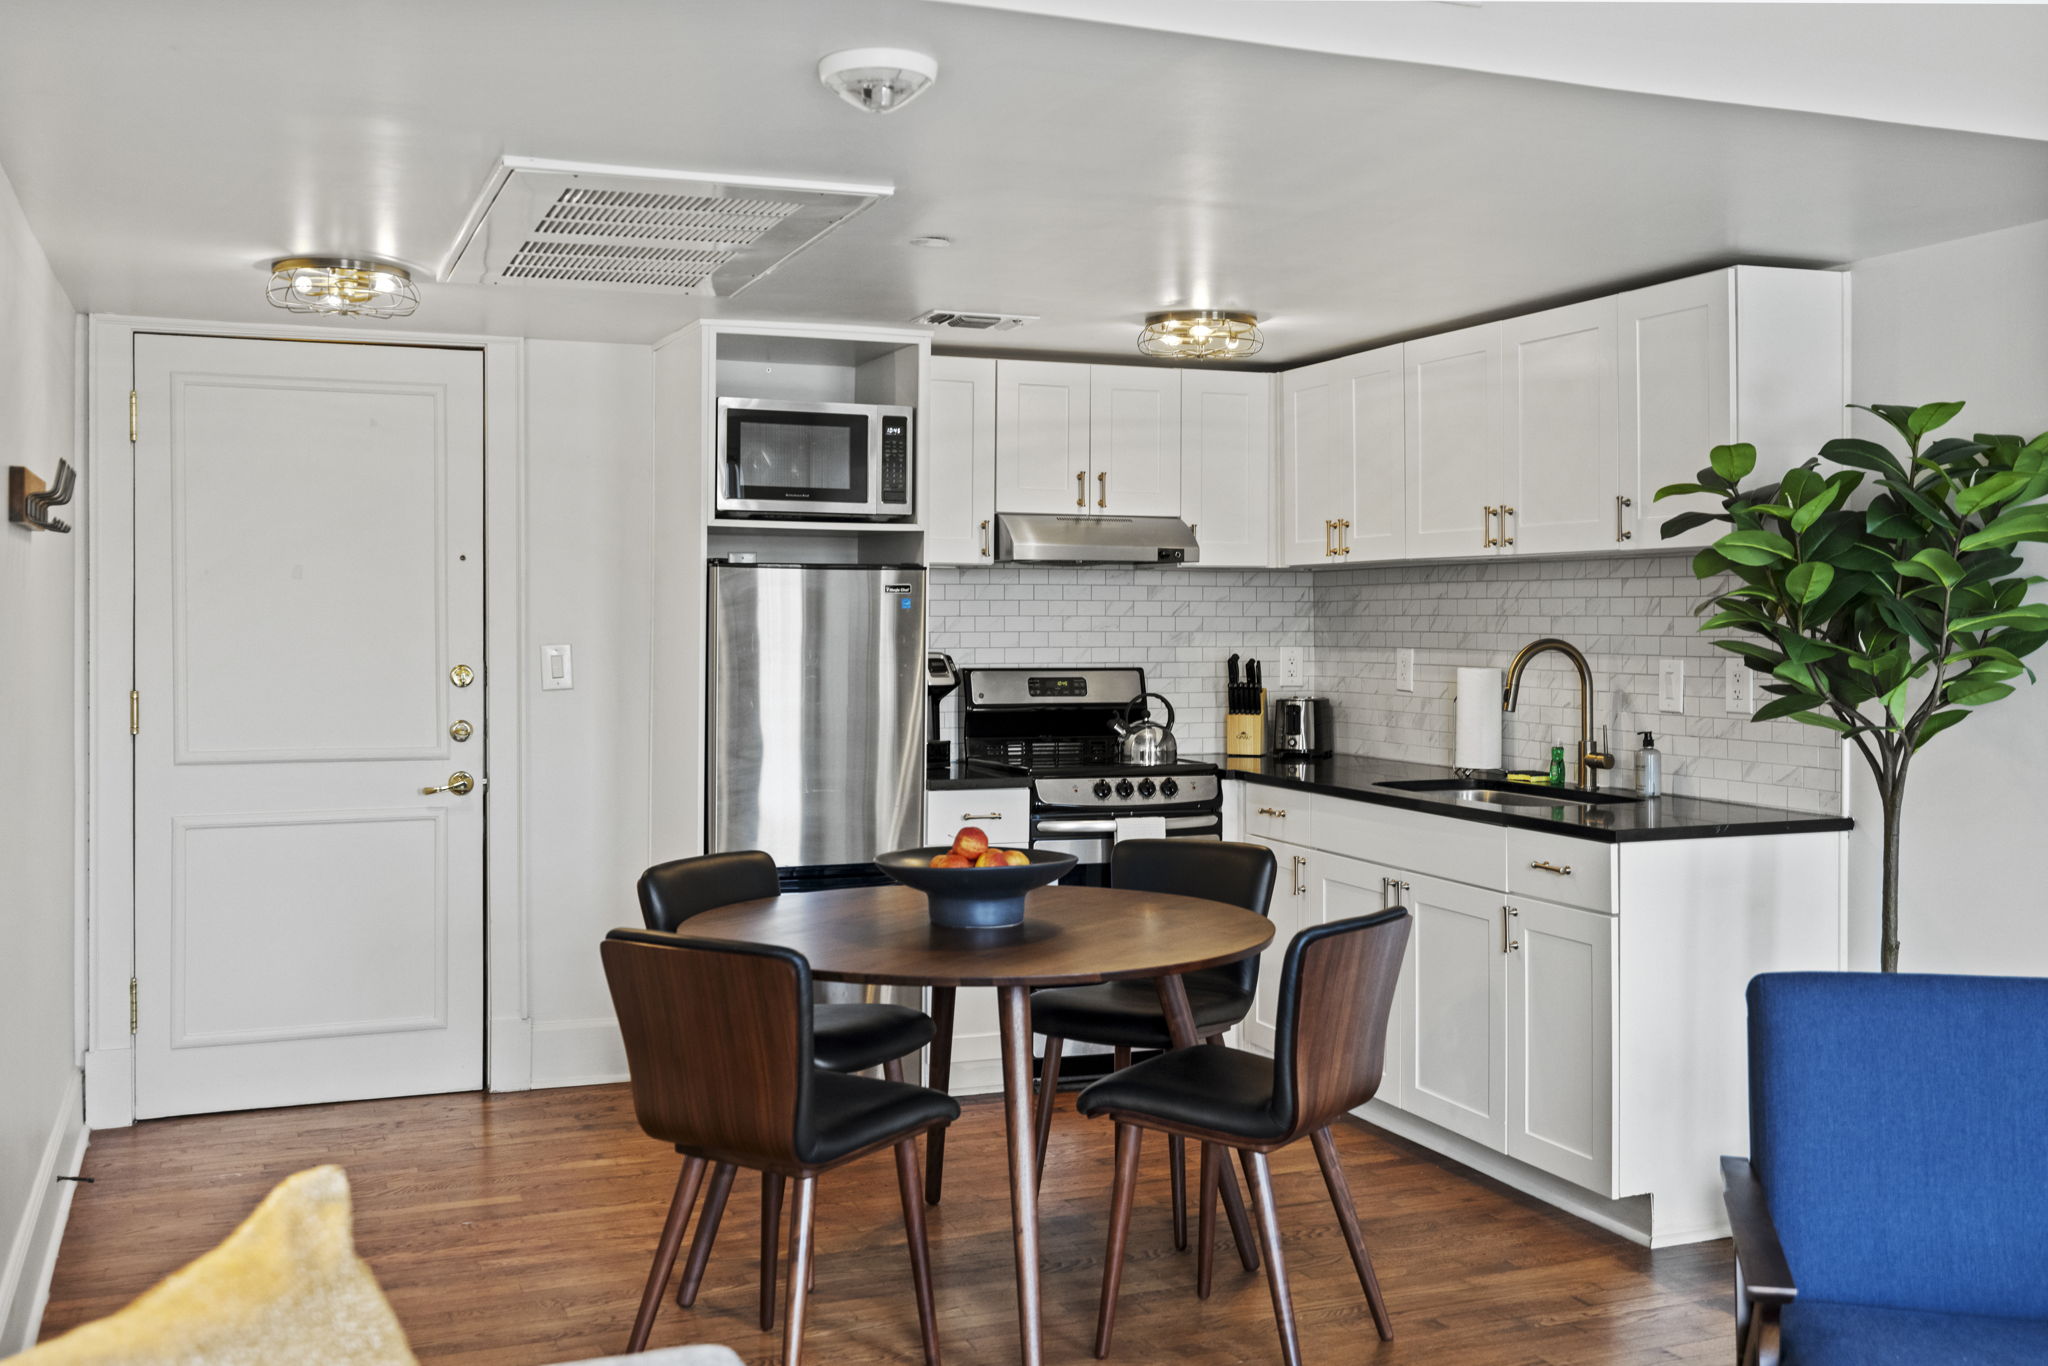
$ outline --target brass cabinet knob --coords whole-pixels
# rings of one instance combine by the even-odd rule
[[[449,670],[449,677],[454,686],[461,688],[467,688],[474,680],[475,674],[472,668],[464,664],[458,664]]]
[[[449,734],[455,742],[464,742],[470,739],[474,733],[474,728],[467,720],[457,719],[449,728]]]

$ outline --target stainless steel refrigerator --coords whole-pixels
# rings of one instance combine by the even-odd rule
[[[707,850],[762,849],[783,869],[785,888],[816,887],[881,880],[870,864],[875,854],[922,842],[925,570],[917,566],[713,564],[710,569]]]

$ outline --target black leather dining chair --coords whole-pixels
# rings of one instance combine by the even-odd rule
[[[604,967],[625,1043],[636,1113],[641,1128],[685,1157],[628,1345],[629,1353],[644,1350],[705,1167],[745,1167],[795,1182],[783,1358],[786,1366],[799,1363],[810,1283],[817,1177],[886,1147],[894,1152],[926,1366],[940,1366],[915,1138],[957,1119],[960,1106],[949,1096],[920,1086],[838,1073],[817,1065],[811,972],[803,955],[782,947],[688,938],[663,932],[621,929],[610,932],[601,947]],[[775,1220],[764,1209],[764,1256],[773,1259],[766,1230]]]
[[[1095,1351],[1097,1358],[1109,1354],[1143,1129],[1149,1128],[1202,1142],[1198,1295],[1209,1295],[1218,1167],[1216,1143],[1238,1151],[1251,1188],[1285,1366],[1299,1366],[1300,1352],[1289,1294],[1267,1154],[1307,1136],[1313,1143],[1324,1180],[1380,1338],[1391,1341],[1392,1328],[1329,1129],[1330,1123],[1374,1097],[1382,1077],[1388,1020],[1412,917],[1403,907],[1304,929],[1288,946],[1281,976],[1273,1058],[1209,1043],[1168,1052],[1096,1081],[1077,1098],[1081,1114],[1113,1118],[1117,1137],[1116,1172]]]
[[[649,930],[677,933],[692,916],[734,903],[778,896],[778,869],[770,854],[743,850],[679,859],[647,868],[636,884],[644,922]],[[930,1043],[935,1033],[930,1017],[912,1008],[888,1004],[820,1003],[811,1010],[815,1064],[834,1073],[852,1073],[880,1067],[886,1080],[902,1082],[901,1059]],[[735,1164],[715,1164],[704,1206],[678,1288],[677,1303],[686,1308],[694,1305],[737,1171]],[[784,1190],[784,1176],[762,1168],[762,1257],[759,1321],[763,1331],[773,1326],[775,1289],[775,1240]]]
[[[1155,986],[1147,980],[1041,990],[1031,997],[1033,1031],[1046,1037],[1037,1106],[1037,1150],[1041,1177],[1066,1039],[1114,1047],[1116,1068],[1127,1067],[1135,1050],[1166,1050],[1174,1046]],[[1278,870],[1270,848],[1246,843],[1135,838],[1113,845],[1110,880],[1118,888],[1192,896],[1223,902],[1268,915]],[[1184,974],[1183,981],[1199,1035],[1212,1043],[1250,1013],[1257,981],[1257,956],[1225,967]],[[1178,1135],[1169,1140],[1175,1246],[1187,1247],[1184,1142]]]

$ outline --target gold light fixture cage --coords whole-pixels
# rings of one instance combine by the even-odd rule
[[[1264,346],[1255,315],[1249,313],[1190,309],[1150,313],[1136,345],[1145,356],[1182,361],[1241,360],[1257,354]]]
[[[395,319],[413,314],[419,303],[417,290],[407,269],[393,264],[345,258],[291,258],[275,261],[265,295],[272,305],[292,312]]]

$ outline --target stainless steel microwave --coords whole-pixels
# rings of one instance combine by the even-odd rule
[[[914,515],[911,407],[723,398],[718,401],[716,513],[722,517],[809,518],[844,520],[910,520]]]

